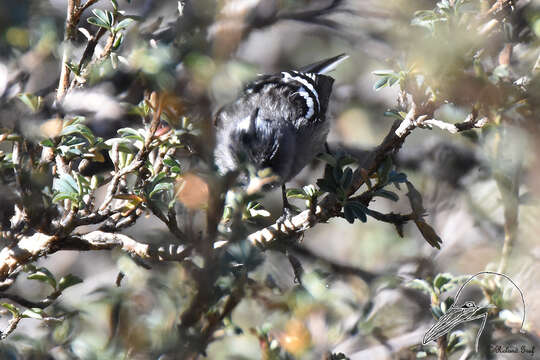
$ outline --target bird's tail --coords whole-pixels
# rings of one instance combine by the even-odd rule
[[[309,73],[325,74],[329,72],[334,70],[342,61],[346,60],[349,56],[343,53],[334,57],[323,60],[303,67],[299,70],[300,72]]]

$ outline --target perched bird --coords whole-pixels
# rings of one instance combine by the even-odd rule
[[[270,75],[262,75],[247,85],[236,100],[222,107],[218,112],[215,119],[216,131],[216,148],[214,153],[216,164],[221,173],[237,169],[244,165],[249,165],[257,171],[268,168],[280,178],[271,185],[282,185],[282,192],[286,192],[284,184],[296,175],[319,153],[323,151],[329,130],[329,124],[326,113],[334,79],[324,74],[332,70],[349,56],[343,54],[306,66],[296,71],[287,71]],[[288,204],[284,196],[284,204]],[[246,183],[251,179],[245,178]]]

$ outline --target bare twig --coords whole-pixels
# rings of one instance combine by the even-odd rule
[[[321,261],[326,265],[335,273],[342,275],[351,275],[356,276],[360,278],[369,284],[374,280],[381,275],[374,273],[370,272],[355,266],[345,265],[334,261],[328,258],[321,255],[315,253],[310,249],[304,246],[296,244],[293,247],[293,251],[299,255],[307,258],[313,261]]]
[[[98,30],[89,40],[79,63],[79,69],[82,69],[90,62],[93,55],[98,42],[101,37],[105,34],[107,30],[105,28],[101,27]]]
[[[38,308],[43,309],[49,306],[57,299],[61,292],[56,292],[42,300],[36,302],[28,300],[20,296],[13,294],[4,293],[0,293],[0,298],[8,299],[18,304],[27,308]]]
[[[64,44],[61,65],[61,70],[56,99],[59,103],[64,97],[70,84],[70,77],[71,71],[67,65],[70,57],[72,44],[71,43],[75,38],[77,25],[83,12],[88,8],[100,0],[89,0],[81,6],[80,4],[80,0],[68,0],[65,29],[64,40]]]
[[[100,28],[96,34],[89,42],[87,46],[79,64],[80,74],[79,76],[74,78],[70,86],[70,90],[86,82],[91,73],[92,68],[96,65],[106,60],[107,57],[111,54],[116,37],[116,33],[111,32],[108,38],[104,48],[100,55],[92,61],[90,61],[93,55],[97,42],[103,35],[106,32],[104,28]]]
[[[476,121],[466,121],[459,123],[453,124],[438,120],[433,119],[424,120],[421,124],[426,125],[431,127],[434,126],[447,131],[453,134],[463,131],[470,130],[476,128],[481,128],[487,124],[488,119],[484,117]]]
[[[500,175],[496,174],[495,176],[497,185],[501,194],[504,211],[504,241],[500,261],[497,272],[502,273],[506,271],[513,248],[517,240],[518,234],[519,206],[520,169],[520,164],[518,169],[514,172],[514,176],[510,183]]]
[[[68,63],[71,51],[71,42],[75,37],[75,28],[78,23],[80,15],[77,10],[81,0],[68,0],[67,12],[65,30],[63,52],[61,64],[61,73],[56,97],[57,101],[62,100],[68,88],[69,84],[70,70],[67,65]]]
[[[7,338],[16,328],[22,317],[21,315],[14,315],[12,319],[9,321],[8,326],[5,330],[0,332],[0,340],[3,340]]]

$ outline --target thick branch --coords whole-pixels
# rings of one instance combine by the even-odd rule
[[[31,236],[24,237],[15,245],[11,247],[5,247],[0,252],[0,281],[4,281],[9,276],[15,272],[19,267],[36,260],[40,257],[51,254],[58,251],[67,250],[89,251],[90,250],[109,250],[115,248],[119,248],[131,255],[137,258],[158,261],[181,261],[191,253],[192,247],[184,247],[173,244],[166,246],[159,246],[141,243],[125,235],[100,231],[93,231],[86,234],[69,236],[62,238],[55,235],[48,235],[37,232]]]

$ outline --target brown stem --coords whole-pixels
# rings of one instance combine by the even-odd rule
[[[447,344],[447,340],[446,336],[441,336],[437,341],[438,352],[437,357],[438,360],[447,360],[447,354],[446,350]]]
[[[68,63],[71,52],[72,42],[75,38],[76,32],[76,28],[80,20],[82,13],[91,6],[100,0],[89,0],[81,6],[80,4],[80,0],[68,0],[68,1],[63,49],[63,53],[61,63],[61,70],[56,99],[57,101],[61,101],[65,95],[70,85],[70,75],[71,71],[67,65]]]
[[[502,274],[507,270],[508,262],[514,246],[517,240],[518,228],[519,204],[519,176],[517,171],[513,180],[513,185],[509,190],[501,181],[497,181],[497,185],[502,196],[504,209],[504,241],[499,266],[497,271]]]
[[[67,65],[70,55],[71,42],[75,37],[75,30],[81,14],[77,11],[81,0],[68,0],[67,12],[65,30],[62,59],[61,64],[61,71],[59,83],[57,91],[57,101],[61,101],[65,95],[69,85],[70,71]]]

